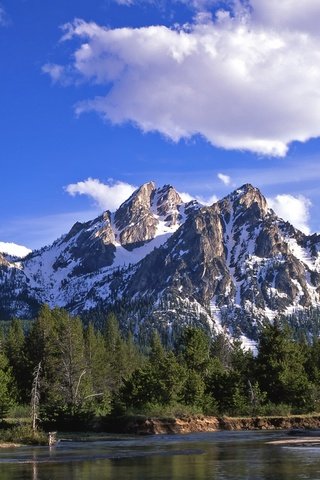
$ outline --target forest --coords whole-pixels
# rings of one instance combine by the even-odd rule
[[[89,322],[85,327],[80,318],[71,316],[65,310],[44,306],[27,330],[17,318],[11,321],[10,325],[1,331],[0,372],[0,415],[3,420],[15,406],[32,406],[34,421],[40,426],[53,426],[69,428],[89,426],[96,419],[114,416],[139,414],[161,416],[194,415],[200,414],[221,416],[284,415],[292,413],[320,412],[320,342],[318,338],[308,343],[304,337],[297,341],[289,327],[279,320],[265,326],[260,334],[256,354],[244,350],[239,341],[230,342],[224,335],[212,336],[202,329],[190,326],[185,327],[174,345],[165,345],[157,332],[152,334],[148,342],[137,344],[132,334],[122,334],[115,314],[108,314],[103,330],[98,330]]]

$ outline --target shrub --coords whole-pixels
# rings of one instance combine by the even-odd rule
[[[41,430],[37,430],[33,431],[31,426],[26,425],[22,425],[1,431],[0,438],[1,441],[31,445],[47,445],[48,441],[47,434]]]

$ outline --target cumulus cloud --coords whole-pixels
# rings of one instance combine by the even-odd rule
[[[54,64],[48,64],[50,63],[46,64],[42,67],[42,72],[50,75],[51,78],[53,83],[55,83],[59,81],[61,82],[63,81],[64,73],[64,67],[60,65]]]
[[[114,210],[132,194],[137,187],[120,181],[114,182],[107,184],[101,182],[97,179],[89,178],[87,180],[78,182],[74,184],[69,184],[65,189],[71,196],[80,195],[85,195],[93,199],[96,205],[103,210]]]
[[[319,0],[305,0],[301,1],[293,0],[251,0],[252,14],[254,21],[263,25],[268,25],[273,28],[283,28],[311,32],[314,34],[319,35],[319,27],[320,5]]]
[[[310,216],[309,210],[311,206],[311,201],[303,195],[295,196],[288,194],[280,194],[273,198],[269,198],[268,201],[269,206],[274,210],[276,214],[285,220],[289,222],[295,227],[302,231],[303,233],[308,234],[310,233],[310,229],[308,223]]]
[[[4,254],[21,258],[25,257],[27,254],[31,252],[32,251],[28,248],[24,246],[9,242],[0,242],[0,252]]]
[[[214,194],[208,197],[206,196],[196,196],[196,200],[197,200],[204,205],[209,206],[215,203],[219,200],[217,196]]]
[[[195,197],[186,192],[178,192],[183,202],[187,203],[193,200],[195,200]]]
[[[222,183],[227,186],[231,184],[231,177],[227,175],[222,173],[218,173],[217,176]]]
[[[216,195],[206,196],[197,195],[193,196],[186,192],[179,192],[179,194],[181,198],[185,203],[189,202],[193,200],[197,200],[200,204],[207,206],[212,204],[218,201],[218,197]]]
[[[320,135],[320,38],[311,26],[319,16],[314,13],[320,9],[318,2],[310,0],[299,4],[294,0],[251,0],[251,4],[230,0],[233,11],[219,10],[211,20],[206,16],[192,24],[171,28],[162,25],[137,28],[121,28],[111,29],[81,20],[65,25],[63,40],[77,40],[81,46],[75,47],[71,62],[60,68],[56,65],[46,70],[53,80],[65,82],[66,71],[72,81],[86,81],[94,85],[105,86],[105,94],[81,101],[76,106],[77,114],[93,110],[115,125],[130,122],[145,132],[157,131],[175,142],[200,134],[215,146],[230,149],[242,149],[268,155],[285,156],[291,141],[304,141]],[[279,23],[272,24],[276,16]]]

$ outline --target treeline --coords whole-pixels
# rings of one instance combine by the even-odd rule
[[[243,415],[303,413],[319,411],[320,391],[320,342],[317,338],[311,345],[304,341],[297,342],[288,328],[276,322],[265,327],[260,336],[257,355],[244,351],[239,342],[230,343],[222,334],[213,339],[203,330],[193,327],[186,327],[173,347],[164,347],[158,334],[154,334],[147,344],[137,345],[131,335],[125,336],[121,333],[115,314],[108,315],[103,331],[95,330],[90,322],[85,328],[79,318],[70,316],[64,309],[51,310],[44,306],[28,332],[24,331],[20,320],[13,320],[6,332],[2,334],[0,357],[0,417],[4,417],[13,404],[30,404],[36,372],[39,378],[39,421],[45,424],[55,422],[69,426],[104,416],[136,413],[166,415],[181,414]]]

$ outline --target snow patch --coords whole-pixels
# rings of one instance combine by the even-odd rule
[[[305,249],[298,244],[295,238],[287,238],[286,240],[288,244],[289,248],[291,252],[296,258],[302,262],[311,270],[313,270],[320,271],[320,262],[319,253],[315,260],[313,259],[311,254],[309,250]]]

